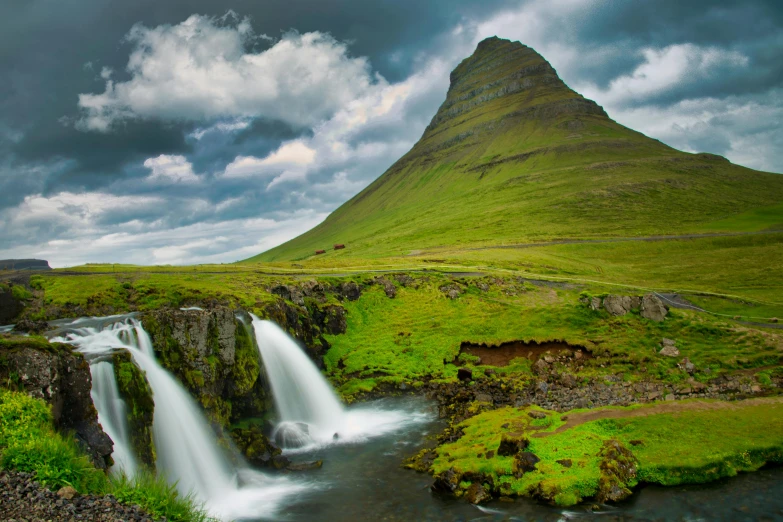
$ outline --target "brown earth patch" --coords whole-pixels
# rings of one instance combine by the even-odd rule
[[[569,414],[565,424],[553,431],[533,434],[532,437],[543,437],[562,432],[584,423],[602,419],[612,419],[648,416],[652,415],[692,411],[723,410],[727,409],[734,410],[744,407],[766,404],[783,403],[783,397],[770,397],[766,398],[755,398],[737,401],[681,401],[661,403],[652,406],[635,409],[611,410],[593,410],[581,413]]]
[[[499,367],[506,366],[515,358],[526,358],[534,362],[548,355],[554,357],[565,355],[572,357],[579,351],[582,358],[590,358],[592,354],[583,347],[576,346],[560,341],[550,341],[541,343],[533,342],[513,341],[494,346],[489,346],[481,344],[467,343],[461,343],[460,354],[466,354],[479,357],[481,365],[486,365]]]

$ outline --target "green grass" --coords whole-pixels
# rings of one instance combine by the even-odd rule
[[[492,476],[501,493],[542,497],[560,505],[572,505],[597,494],[601,472],[599,451],[606,440],[616,440],[632,451],[638,462],[638,475],[636,481],[666,485],[701,483],[732,476],[742,471],[752,471],[769,462],[783,462],[783,403],[752,405],[738,404],[731,408],[698,410],[592,421],[543,437],[530,437],[532,433],[553,431],[562,425],[561,414],[549,411],[549,426],[535,426],[526,409],[504,408],[480,414],[460,424],[465,434],[456,442],[439,446],[432,470],[436,475],[452,468],[460,474],[483,474]],[[510,432],[528,435],[530,442],[528,450],[541,459],[536,470],[515,478],[512,472],[513,457],[486,458],[488,450],[497,450],[502,434]],[[628,408],[605,408],[592,411],[654,409],[655,404]],[[572,460],[572,466],[567,468],[556,461],[565,459]],[[641,441],[640,445],[632,445],[630,441]]]
[[[622,317],[613,317],[604,311],[592,311],[578,302],[580,288],[558,289],[522,284],[510,279],[492,285],[486,295],[477,288],[478,278],[463,281],[463,294],[455,300],[448,299],[438,288],[445,284],[458,284],[445,277],[428,276],[419,282],[419,288],[399,288],[396,298],[390,299],[377,287],[370,287],[356,302],[346,302],[348,326],[346,334],[326,336],[332,347],[324,358],[330,375],[345,396],[372,390],[381,383],[420,383],[428,379],[455,379],[457,366],[453,363],[463,342],[497,345],[509,341],[561,341],[588,348],[601,358],[587,363],[583,373],[588,376],[606,373],[628,373],[635,379],[643,377],[639,369],[644,366],[647,376],[674,383],[686,379],[688,375],[676,370],[677,359],[658,356],[662,337],[675,339],[683,357],[688,357],[699,369],[711,368],[713,376],[722,372],[779,364],[783,342],[780,336],[736,328],[722,319],[695,312],[673,310],[665,322],[655,323],[632,313]],[[504,368],[501,372],[530,376],[529,364],[521,361],[517,367]],[[480,366],[475,369],[480,373],[485,369]]]
[[[0,464],[1,468],[35,473],[37,482],[54,490],[70,485],[83,494],[113,494],[120,502],[138,505],[157,519],[163,517],[173,521],[190,522],[206,522],[211,520],[192,497],[184,497],[163,480],[148,474],[141,475],[138,479],[130,480],[124,477],[109,479],[105,473],[95,468],[73,439],[58,432],[53,428],[50,408],[41,400],[32,398],[23,393],[0,389]]]

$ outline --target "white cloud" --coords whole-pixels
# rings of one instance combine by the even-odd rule
[[[620,76],[611,81],[607,89],[599,89],[589,82],[576,87],[585,96],[610,106],[615,106],[630,102],[636,103],[690,83],[700,82],[724,68],[745,68],[750,60],[739,52],[710,47],[702,47],[691,44],[676,44],[661,49],[645,48],[640,51],[645,60],[631,74]]]
[[[143,166],[151,170],[151,174],[145,179],[149,182],[165,184],[180,183],[197,183],[201,180],[194,172],[191,164],[183,155],[167,155],[163,154],[154,158],[149,158],[143,162]]]
[[[289,33],[267,50],[256,53],[246,51],[246,44],[257,39],[247,19],[228,25],[217,19],[193,14],[181,24],[150,27],[135,25],[126,38],[134,45],[127,67],[131,79],[123,82],[114,82],[107,78],[104,93],[79,95],[79,106],[84,115],[77,125],[81,130],[108,131],[119,121],[138,118],[198,121],[217,118],[260,117],[284,121],[296,126],[314,125],[384,80],[371,75],[367,59],[349,57],[346,45],[323,33]]]

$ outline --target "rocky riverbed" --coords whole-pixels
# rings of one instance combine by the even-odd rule
[[[47,522],[54,521],[71,522],[75,521],[106,522],[151,522],[155,519],[137,507],[122,505],[111,495],[102,496],[78,495],[72,488],[66,487],[55,493],[36,482],[33,474],[17,472],[0,471],[0,520],[11,522]]]

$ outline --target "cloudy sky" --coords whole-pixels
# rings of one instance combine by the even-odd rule
[[[0,215],[0,258],[39,257],[58,267],[91,262],[174,264],[229,262],[249,257],[306,231],[374,179],[414,144],[446,95],[449,71],[487,35],[518,40],[542,53],[571,87],[602,104],[613,119],[683,150],[713,152],[752,168],[783,173],[783,7],[778,0],[707,1],[689,0],[165,0],[4,0],[0,5]]]

